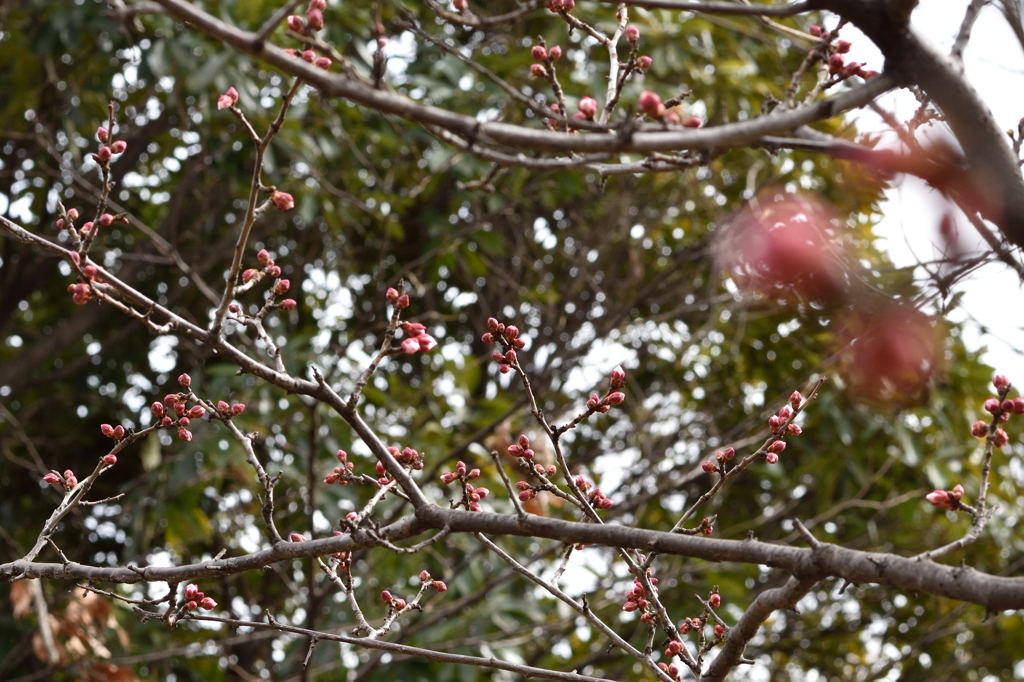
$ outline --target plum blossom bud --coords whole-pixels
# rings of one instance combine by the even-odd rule
[[[220,110],[231,108],[238,102],[239,95],[236,89],[232,86],[227,89],[223,94],[218,97],[217,104],[217,108]]]
[[[108,465],[113,465],[117,463],[117,458],[116,454],[112,453],[108,453],[101,458],[103,462]]]
[[[405,338],[401,344],[401,351],[410,355],[419,352],[420,348],[420,344],[416,338]]]
[[[101,424],[100,430],[102,435],[108,438],[114,438],[114,429],[112,425],[108,424]]]
[[[1010,384],[1008,377],[1000,374],[996,374],[993,378],[992,382],[997,391],[1001,392],[1009,388]]]
[[[291,532],[288,539],[292,542],[303,542],[305,539],[304,535],[296,532]]]
[[[708,604],[713,608],[718,608],[721,604],[721,599],[720,594],[716,592],[712,592],[709,596],[708,600]]]
[[[308,3],[307,11],[314,10],[325,11],[327,7],[326,0],[310,0],[309,5]]]
[[[803,400],[802,394],[798,391],[793,391],[789,397],[789,404],[795,409],[799,408]]]
[[[291,15],[287,17],[287,25],[290,30],[300,33],[303,31],[305,23],[302,17],[297,15]]]
[[[954,500],[959,501],[963,496],[965,491],[962,485],[958,483],[953,489],[949,491],[949,494]]]
[[[113,429],[113,439],[121,440],[125,435],[125,431],[124,427],[120,425],[116,425]]]
[[[104,143],[108,142],[109,138],[109,132],[107,128],[103,126],[99,126],[96,132],[96,136],[99,141]]]
[[[177,381],[182,387],[188,388],[191,384],[191,379],[188,373],[182,373],[177,377]]]
[[[324,26],[324,19],[322,11],[315,9],[311,9],[306,13],[306,18],[309,26],[312,30],[317,31],[321,30]]]
[[[421,582],[430,582],[432,578],[430,573],[424,569],[419,574],[419,578]]]
[[[768,425],[771,433],[776,433],[781,425],[781,421],[778,415],[772,415],[768,421]]]
[[[642,55],[637,58],[636,64],[638,68],[645,71],[652,67],[653,61],[652,57],[646,55]]]
[[[397,300],[395,304],[397,308],[402,309],[408,308],[410,304],[410,298],[408,294],[402,294]]]
[[[848,53],[851,47],[851,42],[844,40],[838,40],[835,44],[835,48],[837,53],[843,54]]]
[[[716,637],[722,637],[726,631],[724,627],[720,624],[715,624],[713,629]]]
[[[587,120],[592,119],[597,112],[598,106],[596,100],[592,97],[587,96],[580,99],[578,106],[578,110]]]
[[[793,416],[793,409],[789,405],[785,405],[779,410],[778,415],[782,420],[786,420]]]
[[[188,410],[187,415],[189,418],[196,419],[203,417],[205,414],[205,408],[200,405],[195,405]]]
[[[802,434],[802,429],[799,425],[794,423],[789,423],[786,429],[791,435],[798,436]]]
[[[972,424],[971,431],[972,435],[978,438],[983,438],[987,436],[988,432],[988,424],[982,420],[978,420]]]
[[[445,582],[441,580],[435,580],[430,583],[431,588],[440,593],[446,592],[448,588]]]
[[[104,213],[100,215],[98,220],[99,224],[103,226],[108,226],[112,224],[114,220],[114,216],[108,213]]]
[[[727,447],[717,453],[716,454],[716,459],[720,454],[722,461],[731,461],[735,456],[735,449],[731,447]]]
[[[68,488],[72,488],[76,486],[78,482],[77,478],[72,470],[66,469],[63,473],[65,484]]]
[[[287,211],[293,209],[295,205],[294,199],[292,195],[288,193],[275,190],[271,196],[271,201],[280,211]]]
[[[242,403],[236,403],[231,405],[231,415],[236,416],[241,415],[245,410],[246,406]]]
[[[257,254],[257,260],[260,266],[265,267],[273,263],[271,256],[266,249],[261,249]]]
[[[290,280],[286,279],[281,279],[273,286],[273,293],[279,296],[285,294],[290,288]]]
[[[127,143],[123,140],[115,140],[111,145],[111,151],[115,154],[121,154],[125,152],[127,147]]]
[[[786,443],[781,440],[776,440],[770,444],[768,448],[769,452],[778,454],[783,452],[786,448]]]
[[[611,393],[606,397],[604,402],[609,405],[619,405],[623,403],[625,399],[625,394],[620,391],[616,391]]]
[[[212,610],[217,607],[217,602],[213,598],[209,597],[205,597],[198,602],[201,609],[208,610]]]
[[[548,55],[549,59],[553,62],[559,60],[562,55],[562,48],[557,45],[551,47],[548,51]]]
[[[539,63],[533,63],[530,67],[530,72],[532,76],[540,78],[546,77],[547,71],[544,65]]]
[[[96,154],[98,161],[103,162],[108,161],[112,155],[112,151],[110,147],[102,144],[99,148]]]
[[[716,471],[716,467],[715,463],[710,460],[707,460],[702,463],[701,468],[706,473],[713,473]]]
[[[388,302],[392,303],[396,303],[400,295],[397,289],[390,287],[385,291],[385,297]]]
[[[949,510],[953,510],[955,507],[956,500],[954,500],[946,490],[935,490],[925,496],[927,501],[939,508]]]
[[[1024,414],[1024,398],[1018,397],[1013,400],[1013,410],[1014,414]]]
[[[819,37],[823,36],[825,32],[821,26],[816,24],[809,25],[808,31],[812,36]]]
[[[179,439],[186,442],[190,442],[193,438],[193,434],[186,428],[183,427],[178,429],[178,435]]]
[[[665,113],[665,108],[659,96],[652,91],[643,91],[638,99],[638,105],[643,112],[653,118],[661,118]]]
[[[394,609],[400,611],[406,608],[407,604],[406,600],[402,598],[397,598],[393,600],[392,605]]]
[[[297,306],[297,301],[291,298],[282,300],[280,304],[280,308],[285,311],[289,311],[295,309]]]
[[[43,476],[42,481],[47,484],[54,484],[58,483],[62,480],[59,475],[53,472],[49,472]]]
[[[620,389],[625,385],[626,374],[621,365],[612,369],[610,376],[610,384],[613,389]]]
[[[779,460],[779,456],[775,453],[769,452],[765,457],[767,464],[776,464]]]
[[[694,116],[690,116],[683,119],[679,122],[685,127],[692,128],[699,128],[703,125],[703,121],[700,117]]]
[[[79,212],[77,208],[72,208],[67,211],[67,217],[72,221],[79,219]]]
[[[640,32],[638,28],[634,25],[628,25],[625,30],[625,36],[629,42],[634,43],[638,41],[640,36]]]
[[[992,437],[992,441],[993,445],[997,448],[1001,448],[1008,443],[1008,435],[1004,429],[998,427]]]
[[[460,13],[465,11],[468,7],[468,0],[453,0],[452,5],[455,10]]]
[[[548,54],[546,49],[543,45],[534,45],[531,49],[531,57],[538,62],[543,61],[547,58]]]
[[[983,406],[986,411],[993,415],[1000,411],[1000,402],[997,398],[991,397],[986,399]]]

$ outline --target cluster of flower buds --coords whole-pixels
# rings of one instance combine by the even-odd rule
[[[458,461],[454,470],[449,472],[443,472],[440,476],[440,480],[446,485],[457,481],[463,483],[464,501],[468,510],[475,512],[483,511],[479,501],[490,495],[490,490],[484,487],[477,487],[470,482],[480,477],[481,473],[479,468],[468,469],[464,461]]]
[[[702,534],[708,536],[714,533],[714,529],[713,520],[709,517],[703,517],[697,527],[697,530]]]
[[[390,287],[385,292],[386,300],[400,310],[407,308],[410,304],[410,298],[408,294],[401,294],[396,288]]]
[[[526,344],[525,338],[520,336],[518,327],[502,323],[492,317],[487,319],[488,331],[480,337],[483,342],[490,345],[498,343],[507,350],[503,353],[496,350],[492,355],[492,359],[498,364],[500,373],[508,373],[517,361],[516,351],[525,348]]]
[[[438,592],[446,592],[448,588],[445,582],[441,580],[435,580],[428,571],[424,569],[420,572],[419,577],[422,583],[427,585],[431,588]]]
[[[246,407],[244,403],[236,403],[230,404],[222,399],[217,402],[217,409],[221,416],[226,418],[240,415],[245,411]]]
[[[684,618],[679,624],[677,629],[682,634],[688,634],[692,632],[698,632],[704,627],[704,622],[700,617]]]
[[[663,662],[658,662],[658,668],[672,679],[675,680],[681,680],[679,668],[676,665]]]
[[[100,425],[101,434],[106,437],[118,441],[123,439],[126,434],[124,427],[120,425],[113,426],[105,423]]]
[[[574,485],[580,490],[585,493],[593,506],[598,509],[605,510],[611,509],[614,504],[612,500],[603,494],[603,492],[581,476],[577,476],[574,480]]]
[[[72,470],[66,469],[62,475],[54,471],[47,472],[42,478],[42,482],[50,485],[55,484],[62,484],[65,490],[70,490],[78,484],[78,479]]]
[[[622,609],[623,611],[630,612],[640,610],[646,613],[650,602],[646,598],[646,589],[640,579],[634,577],[632,589],[626,594]],[[650,569],[648,569],[648,578],[652,586],[657,586],[658,579],[650,574]]]
[[[261,281],[265,275],[277,279],[271,290],[272,295],[275,299],[285,295],[290,289],[290,280],[286,278],[281,278],[282,269],[266,249],[260,249],[257,254],[257,261],[260,268],[249,268],[243,271],[241,277],[243,284],[248,284]],[[286,298],[280,301],[275,305],[285,311],[294,310],[297,306],[297,300],[290,298]],[[230,312],[237,313],[242,309],[237,303],[233,303],[229,307]],[[285,193],[275,191],[272,197],[279,195],[287,196],[288,202],[294,205],[291,196]]]
[[[714,456],[716,461],[706,460],[700,465],[705,473],[713,473],[719,470],[724,471],[724,465],[735,457],[735,449],[731,447],[718,450]]]
[[[624,34],[632,49],[634,55],[640,38],[640,31],[638,27],[631,24],[626,27]],[[644,71],[650,68],[653,63],[653,59],[649,56],[645,55],[641,55],[635,59],[635,65],[639,70]]]
[[[84,282],[68,284],[67,291],[72,294],[72,302],[76,305],[85,305],[92,300],[92,291],[90,285]]]
[[[428,352],[434,348],[437,344],[436,340],[431,335],[426,333],[426,328],[423,324],[416,322],[402,322],[402,328],[407,337],[401,342],[400,346],[403,353],[411,355],[420,352]]]
[[[212,610],[217,606],[217,602],[212,598],[206,595],[198,589],[197,585],[193,584],[188,584],[185,589],[184,595],[186,603],[187,610],[195,610],[199,608],[206,610]]]
[[[829,73],[843,79],[856,75],[866,80],[878,74],[876,71],[863,69],[864,64],[854,62],[846,63],[844,55],[850,51],[851,43],[845,40],[837,40],[826,45],[828,57],[826,61]],[[807,31],[813,36],[824,39],[829,37],[829,31],[816,24],[812,24]]]
[[[384,589],[381,593],[381,598],[384,603],[388,605],[389,610],[400,611],[406,608],[407,604],[406,600],[402,598],[393,596],[390,591]]]
[[[413,448],[409,447],[405,447],[400,450],[396,447],[391,446],[386,449],[398,462],[407,468],[413,470],[422,470],[424,466],[423,458],[422,454]]]
[[[789,398],[788,404],[784,405],[777,413],[769,418],[768,425],[770,433],[779,437],[779,439],[772,441],[766,448],[765,460],[770,464],[778,463],[779,456],[786,448],[786,442],[781,439],[787,435],[800,436],[803,429],[798,425],[791,422],[794,414],[794,410],[799,408],[803,401],[803,397],[799,391],[794,391]]]
[[[545,0],[545,7],[550,11],[555,13],[564,12],[568,13],[574,9],[575,5],[575,0]]]
[[[59,216],[55,222],[55,226],[57,230],[69,229],[73,229],[73,224],[79,217],[79,212],[77,208],[69,208],[60,218]]]
[[[976,437],[989,439],[995,448],[1001,448],[1009,442],[1009,436],[1005,430],[996,426],[996,424],[1004,424],[1009,420],[1010,416],[1024,414],[1024,398],[1008,399],[1007,395],[1011,386],[1009,379],[1004,375],[994,375],[993,384],[998,393],[998,397],[990,397],[984,400],[983,409],[994,417],[992,426],[980,419],[972,424],[971,433]]]
[[[326,0],[310,0],[304,17],[299,15],[289,15],[286,20],[287,27],[294,32],[306,36],[311,36],[324,28],[325,23],[323,14],[327,7]],[[332,63],[331,59],[325,56],[318,56],[312,49],[298,50],[290,48],[283,51],[287,54],[298,57],[320,68],[327,70],[331,68]]]
[[[111,141],[111,136],[110,132],[106,127],[101,125],[97,129],[96,136],[101,144],[95,153],[91,157],[93,160],[102,165],[108,165],[112,156],[121,154],[125,152],[127,148],[127,143],[123,140],[115,140]]]
[[[341,464],[333,469],[330,473],[326,474],[323,480],[328,485],[336,483],[340,485],[348,485],[351,481],[353,477],[354,464],[348,460],[348,453],[340,448],[335,455],[338,460]]]
[[[950,490],[935,490],[926,495],[926,500],[935,506],[947,510],[954,510],[958,508],[965,491],[961,484],[958,484]]]
[[[525,434],[521,434],[516,443],[508,446],[506,450],[510,456],[521,458],[528,461],[533,459],[535,455],[534,451],[530,446],[531,444],[529,439]]]
[[[192,440],[193,435],[189,428],[191,420],[201,418],[206,415],[206,408],[199,404],[188,405],[190,399],[195,400],[190,391],[175,393],[169,393],[165,395],[162,402],[157,401],[151,404],[150,409],[155,419],[159,420],[158,425],[162,428],[171,428],[176,427],[179,439],[188,442]],[[191,378],[187,373],[183,373],[176,379],[183,388],[188,389],[191,385]],[[238,402],[239,414],[244,410],[244,405]]]
[[[597,393],[592,393],[588,399],[586,405],[587,409],[593,412],[607,413],[612,406],[617,406],[623,403],[625,399],[625,394],[620,391],[611,391],[603,397],[599,397]]]

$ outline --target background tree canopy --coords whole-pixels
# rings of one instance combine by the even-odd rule
[[[403,282],[412,302],[403,317],[422,323],[439,344],[429,353],[390,355],[367,381],[358,412],[385,445],[418,449],[426,468],[411,473],[431,502],[447,509],[463,492],[438,480],[461,460],[481,470],[485,512],[514,513],[490,451],[496,451],[513,481],[530,478],[505,451],[526,433],[544,464],[557,464],[515,371],[502,375],[482,337],[489,317],[516,324],[530,343],[518,355],[543,414],[554,423],[570,422],[618,364],[628,375],[623,404],[584,421],[560,438],[571,473],[595,482],[615,505],[599,514],[606,523],[665,532],[718,479],[700,466],[727,445],[756,459],[685,525],[694,539],[746,539],[808,548],[797,519],[823,544],[910,557],[964,537],[973,517],[929,506],[923,495],[963,483],[969,504],[978,499],[985,444],[970,436],[993,378],[955,324],[940,321],[959,304],[949,285],[994,254],[937,263],[934,279],[892,264],[874,239],[880,200],[894,169],[848,160],[873,145],[843,116],[820,118],[799,135],[600,158],[490,145],[303,84],[263,160],[263,183],[294,195],[295,210],[262,212],[245,249],[243,268],[256,267],[257,250],[271,252],[298,305],[266,316],[266,336],[235,328],[228,341],[268,366],[267,341],[280,345],[286,372],[308,382],[312,366],[346,399],[390,328],[384,290]],[[90,218],[104,184],[92,156],[111,101],[124,152],[113,159],[109,210],[125,219],[104,227],[89,254],[93,262],[199,328],[212,321],[247,210],[255,151],[242,118],[217,108],[217,97],[234,86],[239,109],[262,135],[296,78],[176,12],[176,3],[29,2],[0,4],[0,215],[70,249],[57,200]],[[65,491],[38,483],[50,469],[86,475],[110,448],[101,423],[139,430],[155,423],[149,404],[181,389],[175,378],[188,371],[197,396],[247,405],[232,421],[275,482],[273,520],[281,533],[327,538],[376,494],[375,446],[330,402],[267,380],[220,349],[172,329],[152,333],[111,304],[74,305],[65,289],[79,279],[70,262],[10,238],[0,241],[0,548],[7,563],[26,555]],[[728,637],[703,654],[704,668],[734,640],[751,663],[732,672],[734,679],[1009,679],[1020,675],[1021,608],[832,576],[811,581],[793,609],[768,610],[746,635],[731,634],[756,599],[798,574],[760,561],[719,561],[667,551],[654,564],[660,601],[675,622],[707,613],[701,600],[717,591]],[[86,579],[12,581],[0,621],[2,679],[304,679],[395,680],[518,679],[519,673],[328,641],[268,629],[184,618],[173,627],[139,613],[164,613],[169,603],[135,604],[74,588]],[[435,2],[330,3],[312,47],[333,59],[332,72],[423,106],[540,130],[553,95],[545,79],[530,77],[533,44],[562,47],[557,67],[569,114],[586,95],[603,105],[609,67],[607,48],[568,19],[615,31],[616,4],[580,1],[571,13],[551,13],[537,2],[477,3],[461,13]],[[264,522],[265,494],[238,439],[219,420],[194,418],[190,443],[166,429],[139,439],[94,483],[92,500],[66,516],[37,561],[102,567],[179,566],[248,554],[275,545]],[[374,626],[388,613],[381,590],[412,599],[424,569],[448,586],[402,617],[379,640],[607,679],[655,679],[656,672],[614,646],[593,621],[526,578],[469,532],[452,532],[412,553],[395,551],[431,537],[422,530],[414,539],[373,547],[365,540],[351,555],[352,592]],[[818,91],[830,74],[804,60],[820,44],[808,27],[837,28],[837,16],[823,11],[768,17],[629,7],[651,67],[628,78],[606,129],[632,120],[641,132],[681,129],[637,114],[643,90],[683,99],[677,115],[700,117],[708,132],[797,102],[876,86],[855,77]],[[306,553],[261,568],[169,582],[94,583],[95,588],[134,600],[159,600],[193,582],[219,602],[213,616],[347,635],[356,624],[348,594]],[[631,645],[665,662],[666,634],[622,607],[634,580],[614,548],[528,534],[490,536],[506,553],[577,600]],[[769,210],[784,197],[810,197],[821,206],[845,294],[824,296],[802,288],[800,244],[783,253],[781,285],[755,263],[745,276],[727,265],[747,257],[744,211]],[[993,452],[988,522],[975,541],[936,560],[1010,578],[1022,571],[1020,438],[1009,421],[1010,444]],[[827,376],[776,465],[764,462],[765,423],[795,389],[806,393]],[[984,204],[928,157],[921,172],[1000,236],[1018,244],[1012,221],[992,222]],[[192,2],[230,25],[257,32],[281,2]],[[587,518],[567,500],[542,491],[526,509],[536,516],[578,522]],[[387,495],[363,526],[384,527],[412,514],[409,500]],[[325,485],[341,448],[369,482]],[[921,127],[941,128],[950,114],[921,89]],[[267,39],[280,48],[306,46],[282,22]],[[263,304],[265,282],[236,299],[252,314]],[[805,8],[845,11],[845,2],[815,2]],[[752,292],[749,283],[765,277],[777,284]],[[698,639],[680,636],[696,655]]]

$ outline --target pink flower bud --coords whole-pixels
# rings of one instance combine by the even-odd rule
[[[236,403],[231,405],[231,415],[236,416],[241,415],[245,411],[246,407],[244,403]]]
[[[223,94],[218,97],[217,104],[218,109],[221,110],[233,107],[238,102],[239,95],[237,91],[234,87],[229,87]]]
[[[124,438],[125,434],[125,430],[123,426],[117,424],[113,429],[113,438],[117,440]]]
[[[65,484],[68,488],[72,488],[76,486],[78,482],[77,478],[72,470],[66,469],[63,473],[63,477]]]
[[[629,42],[633,43],[638,41],[640,36],[640,32],[638,28],[634,25],[628,25],[625,30],[625,36]]]
[[[190,442],[193,438],[193,434],[186,428],[183,427],[178,429],[178,435],[179,439],[186,442]]]
[[[108,453],[101,458],[103,462],[108,465],[113,465],[117,463],[117,458],[116,454],[112,453]]]
[[[121,154],[125,152],[127,147],[127,143],[123,140],[115,140],[111,145],[111,149],[114,154]]]
[[[402,598],[397,598],[393,600],[391,605],[395,610],[400,611],[406,608],[407,604],[406,600]]]
[[[812,24],[808,29],[808,31],[811,35],[816,37],[820,37],[824,35],[824,30],[821,26],[816,24]]]
[[[721,457],[724,461],[731,461],[735,456],[735,450],[731,446],[720,451]]]
[[[1014,399],[1013,404],[1013,410],[1014,414],[1024,414],[1024,398],[1019,397]]]
[[[953,489],[949,491],[950,496],[955,500],[959,501],[964,495],[965,491],[962,485],[958,483],[958,484],[953,487]]]
[[[108,226],[112,224],[114,220],[114,216],[108,213],[102,213],[99,218],[98,221],[101,226]]]
[[[1001,392],[1009,388],[1010,384],[1008,377],[1000,374],[996,374],[993,378],[992,382],[997,391]]]
[[[112,152],[111,148],[105,145],[99,147],[96,156],[99,161],[103,162],[107,161],[111,158]]]
[[[324,25],[324,19],[322,11],[317,9],[311,9],[306,13],[306,17],[309,27],[316,32],[322,29]]]
[[[714,592],[709,595],[708,604],[713,608],[718,608],[721,604],[721,598],[719,593]]]
[[[663,116],[665,112],[665,108],[659,96],[652,91],[643,91],[638,99],[638,105],[643,112],[653,118],[659,118]]]
[[[551,61],[558,61],[562,55],[562,49],[559,45],[555,45],[548,49],[548,56]]]
[[[182,373],[177,377],[177,381],[182,387],[188,388],[191,384],[191,379],[188,373]],[[169,394],[173,396],[172,402],[177,402],[177,395],[173,394]],[[165,402],[166,401],[169,396],[165,398]]]
[[[99,126],[96,132],[96,136],[99,141],[104,143],[108,142],[109,138],[109,132],[107,128],[103,126]]]
[[[988,434],[988,425],[984,421],[978,420],[972,424],[971,431],[972,435],[978,438],[985,438]]]
[[[446,592],[448,588],[445,582],[441,580],[434,580],[431,583],[431,588],[440,593]]]
[[[100,430],[102,435],[109,438],[114,438],[114,429],[112,425],[108,424],[101,424]]]
[[[294,199],[292,195],[288,193],[275,190],[271,196],[271,201],[275,207],[282,211],[287,211],[293,209],[295,205]]]
[[[986,399],[983,405],[984,409],[991,414],[995,414],[999,412],[1000,408],[1000,402],[997,398],[991,397]]]
[[[383,602],[388,603],[392,602],[394,598],[392,594],[387,590],[383,590],[380,595]]]
[[[546,48],[542,45],[534,45],[531,50],[531,57],[538,62],[543,61],[548,57]]]
[[[73,221],[79,219],[79,212],[77,208],[72,208],[67,211],[67,216],[69,220]]]
[[[544,65],[539,63],[533,63],[530,67],[530,72],[532,76],[540,78],[546,77],[547,71]]]
[[[786,448],[786,443],[781,440],[775,440],[769,445],[768,450],[769,452],[778,454],[783,452]]]
[[[724,627],[720,624],[715,624],[713,630],[716,637],[722,637],[726,631]]]
[[[610,378],[610,384],[613,389],[618,389],[624,386],[626,378],[626,374],[621,366],[617,366],[611,371]]]
[[[689,116],[681,120],[681,124],[685,127],[692,128],[699,128],[703,125],[703,121],[700,117],[694,116]]]
[[[205,408],[200,405],[195,405],[188,410],[187,415],[189,418],[196,419],[203,417],[205,414]]]
[[[702,470],[706,473],[713,473],[716,471],[716,467],[715,463],[709,460],[705,460],[701,466]]]
[[[1008,435],[1004,429],[998,427],[992,437],[992,441],[993,445],[997,448],[1001,448],[1008,443]]]
[[[785,405],[779,410],[778,415],[782,420],[788,420],[793,414],[793,409],[789,405]]]
[[[297,300],[289,298],[282,300],[279,306],[282,310],[287,311],[291,311],[297,307]]]
[[[795,436],[798,436],[802,434],[802,429],[799,425],[794,423],[787,424],[787,432]]]
[[[399,292],[394,287],[390,287],[386,290],[385,297],[388,302],[394,303],[398,300],[399,296]]]
[[[297,15],[291,15],[287,17],[287,25],[290,30],[298,33],[302,33],[305,25],[305,23],[302,17]]]
[[[410,298],[408,294],[402,294],[396,302],[396,307],[400,309],[404,309],[409,307],[410,303]]]
[[[314,64],[316,67],[325,70],[329,70],[332,64],[332,60],[325,56],[321,56],[315,59]]]
[[[308,3],[307,11],[312,10],[318,10],[322,12],[326,10],[327,6],[326,0],[310,0],[309,5]]]
[[[935,490],[934,491],[926,495],[926,500],[935,506],[943,509],[950,510],[954,509],[955,502],[945,490]]]
[[[205,610],[213,610],[217,606],[217,602],[213,598],[209,597],[203,597],[199,603],[199,607]]]
[[[779,429],[781,422],[780,418],[776,415],[772,415],[768,421],[768,425],[771,433],[776,433]]]
[[[414,338],[407,338],[401,342],[401,351],[410,355],[419,352],[420,348],[419,342]]]
[[[634,611],[638,608],[638,604],[633,601],[626,601],[623,605],[622,610],[628,612]]]
[[[637,62],[636,62],[638,69],[646,71],[653,65],[653,58],[647,55],[642,55],[637,58]]]
[[[838,40],[835,44],[836,51],[841,54],[848,53],[851,47],[851,42],[844,40]]]
[[[578,106],[578,110],[587,120],[592,119],[597,112],[598,106],[596,100],[592,97],[587,96],[580,99]]]
[[[42,481],[47,484],[55,484],[61,482],[61,477],[57,474],[53,472],[49,472],[43,476]]]
[[[671,657],[676,655],[681,652],[683,648],[683,644],[678,640],[671,640],[668,644],[665,650],[665,656]]]
[[[777,454],[770,451],[765,457],[767,464],[774,464],[778,462],[779,458]]]
[[[467,475],[469,479],[475,479],[480,477],[481,473],[480,468],[474,468],[467,471]],[[486,489],[480,488],[478,490],[484,490]],[[483,498],[486,494],[482,496]]]
[[[290,288],[290,280],[286,279],[281,279],[277,282],[276,282],[273,288],[273,293],[279,296],[285,294]]]
[[[625,394],[620,391],[616,391],[611,393],[605,398],[604,402],[609,405],[613,405],[617,406],[623,403],[625,399]]]

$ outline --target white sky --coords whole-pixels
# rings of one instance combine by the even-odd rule
[[[984,359],[993,367],[1024,386],[1024,354],[1021,350],[1024,326],[1024,308],[1019,277],[1003,263],[985,265],[956,288],[964,293],[961,306],[950,318],[955,321],[970,320],[965,336],[971,348],[985,348]],[[964,56],[966,74],[991,109],[1002,130],[1015,129],[1024,112],[1024,53],[998,9],[990,5],[980,13]],[[884,219],[877,230],[897,265],[908,265],[935,257],[939,216],[935,194],[920,181],[911,179],[903,182],[888,193]],[[948,54],[969,0],[924,0],[913,14],[914,26]],[[842,37],[853,42],[850,58],[867,63],[867,68],[881,69],[884,60],[868,39],[851,26],[842,29]],[[913,114],[919,103],[906,91],[883,97],[882,105],[903,121]],[[861,127],[877,126],[880,130],[885,124],[871,111],[863,115]],[[984,245],[970,226],[962,226],[959,233],[972,244]]]

